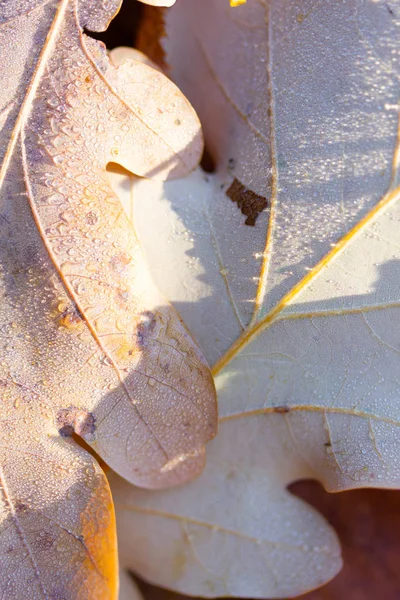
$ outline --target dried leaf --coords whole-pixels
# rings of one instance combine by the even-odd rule
[[[207,147],[218,167],[214,176],[198,171],[189,178],[165,184],[137,181],[131,190],[135,225],[160,288],[174,302],[212,364],[219,396],[220,434],[210,446],[208,466],[200,479],[180,490],[153,495],[113,480],[118,510],[120,553],[125,564],[149,581],[194,596],[291,597],[316,587],[334,576],[341,564],[336,536],[317,512],[285,491],[289,482],[306,477],[318,479],[330,492],[357,487],[398,487],[400,482],[399,327],[399,263],[398,93],[400,42],[400,7],[377,2],[315,3],[293,0],[251,1],[235,12],[218,0],[184,0],[167,12],[168,55],[174,77],[193,103],[203,122]],[[266,200],[268,207],[259,212],[257,201],[248,191]]]
[[[0,340],[1,350],[0,383],[2,394],[0,448],[0,483],[2,498],[0,513],[1,546],[0,595],[8,600],[28,598],[113,599],[117,593],[115,528],[112,501],[105,475],[94,459],[72,439],[79,434],[115,471],[140,486],[157,487],[176,484],[196,476],[204,464],[204,443],[215,434],[216,414],[213,383],[205,360],[172,307],[163,298],[151,281],[135,234],[108,182],[105,166],[112,160],[136,173],[160,178],[187,173],[198,162],[202,145],[198,119],[180,91],[160,73],[134,60],[117,69],[108,62],[104,46],[83,34],[82,29],[103,30],[119,6],[119,0],[104,2],[65,0],[48,2],[8,0],[0,6],[1,193],[0,200]]]

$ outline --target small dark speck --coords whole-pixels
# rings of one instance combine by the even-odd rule
[[[20,501],[16,501],[15,506],[15,511],[18,513],[22,513],[27,511],[28,510],[28,506],[22,502]]]
[[[387,4],[385,4],[385,6],[387,9],[390,15],[391,14],[393,16],[394,16],[394,12],[391,7]]]
[[[180,119],[176,119],[175,121],[175,125],[177,125],[177,126],[181,125],[181,121]]]
[[[235,160],[234,158],[230,158],[228,161],[228,167],[229,169],[233,169],[234,168],[236,163],[235,164]]]
[[[273,411],[279,414],[285,414],[289,413],[291,409],[290,408],[289,406],[278,406],[273,408]]]

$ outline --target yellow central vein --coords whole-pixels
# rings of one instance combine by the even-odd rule
[[[250,324],[250,328],[255,323],[259,316],[262,306],[265,294],[270,262],[273,246],[273,232],[275,224],[276,208],[278,197],[278,175],[275,122],[275,106],[272,79],[272,28],[268,4],[266,16],[267,32],[268,37],[267,42],[268,53],[267,60],[267,66],[269,109],[270,135],[271,172],[272,178],[271,186],[272,186],[270,202],[270,212],[267,230],[266,242],[262,260],[259,282],[256,295],[253,314]]]
[[[43,74],[45,70],[47,61],[53,50],[58,32],[62,24],[66,10],[70,0],[61,0],[58,8],[48,33],[41,53],[39,57],[37,65],[27,90],[27,92],[18,115],[0,170],[0,187],[2,186],[19,134],[26,119],[31,109],[32,103],[36,93]]]
[[[393,308],[400,308],[400,302],[393,302],[384,304],[353,308],[349,308],[329,309],[317,311],[303,312],[296,312],[284,314],[277,317],[276,321],[291,320],[323,317],[361,314]]]
[[[240,336],[237,339],[228,350],[214,365],[212,369],[214,377],[246,346],[260,333],[272,323],[282,311],[322,270],[331,260],[342,252],[350,241],[380,212],[391,204],[397,201],[400,197],[400,186],[395,189],[390,191],[382,197],[380,201],[348,232],[341,239],[323,259],[301,280],[292,288],[262,320],[250,327]]]
[[[278,414],[287,416],[295,412],[310,412],[320,413],[324,415],[329,414],[333,414],[346,415],[359,418],[368,419],[382,423],[396,426],[400,426],[400,421],[389,417],[380,416],[368,412],[355,409],[338,407],[329,407],[310,405],[289,405],[285,406],[266,407],[228,415],[220,416],[219,422],[223,422],[237,419],[245,417],[249,417],[267,414]]]

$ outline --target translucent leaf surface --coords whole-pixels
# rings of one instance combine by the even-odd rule
[[[118,70],[109,63],[103,45],[82,34],[83,28],[103,30],[118,8],[120,2],[7,0],[0,5],[0,117],[1,121],[0,218],[0,393],[0,596],[9,600],[34,599],[115,599],[117,592],[115,522],[108,482],[95,460],[72,440],[77,434],[120,474],[140,486],[161,487],[180,483],[195,476],[204,466],[204,444],[216,431],[215,388],[204,358],[174,310],[161,296],[150,278],[138,242],[119,201],[108,184],[105,166],[113,160],[135,173],[162,178],[186,173],[197,164],[202,146],[198,119],[180,91],[160,73],[134,60]]]
[[[122,560],[150,581],[188,594],[210,596],[291,597],[324,583],[340,569],[339,547],[332,531],[316,513],[284,490],[287,483],[303,477],[317,477],[330,492],[362,486],[398,487],[400,482],[399,327],[399,219],[398,159],[399,3],[367,2],[252,1],[233,10],[218,0],[185,0],[170,10],[167,17],[167,51],[174,78],[193,103],[204,125],[206,144],[218,167],[215,174],[196,173],[181,181],[162,184],[139,181],[130,187],[126,181],[119,184],[127,204],[158,285],[177,307],[213,366],[220,407],[220,435],[211,443],[209,464],[201,478],[183,489],[152,495],[115,481]]]

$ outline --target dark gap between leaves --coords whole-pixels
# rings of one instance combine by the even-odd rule
[[[202,169],[207,173],[215,173],[216,169],[216,163],[214,159],[207,146],[208,145],[205,145],[203,153],[200,164],[201,164]]]
[[[120,11],[112,21],[106,31],[102,32],[93,32],[85,30],[87,35],[104,43],[109,50],[119,46],[125,46],[134,47],[138,33],[143,14],[144,4],[136,0],[125,0],[122,4]]]
[[[108,466],[104,461],[86,441],[80,436],[73,431],[70,435],[74,442],[78,445],[92,456],[96,461],[105,473],[106,473],[110,470]]]

